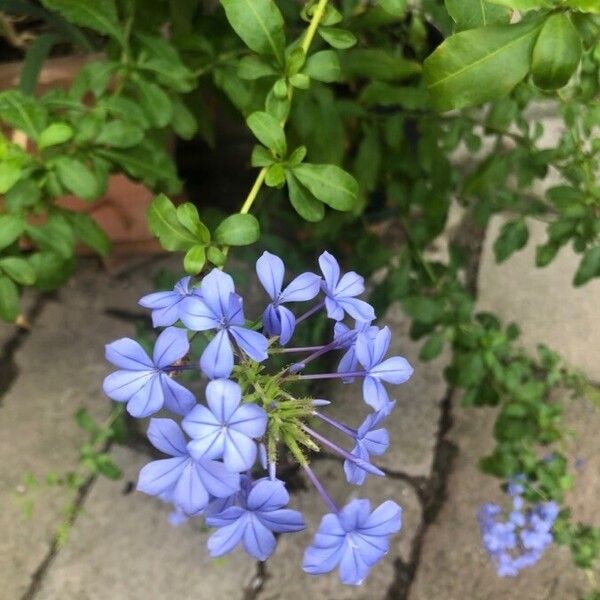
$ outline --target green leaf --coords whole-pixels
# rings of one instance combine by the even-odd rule
[[[430,106],[430,99],[429,95],[425,89],[421,87],[392,85],[382,82],[374,81],[363,88],[359,96],[359,101],[367,106],[399,106],[408,110],[424,109]]]
[[[196,237],[197,244],[198,243],[206,244],[210,242],[210,232],[206,226],[202,223],[196,206],[189,202],[186,202],[177,207],[176,211],[178,221],[191,233]]]
[[[531,70],[533,81],[539,88],[547,90],[557,89],[566,85],[578,66],[582,51],[580,36],[566,13],[557,13],[549,16],[544,23],[536,42],[533,50]]]
[[[392,16],[401,17],[405,15],[407,7],[407,0],[378,0],[377,4],[386,12]]]
[[[600,276],[600,246],[595,246],[586,251],[580,263],[574,278],[573,282],[575,286],[580,286],[586,283],[593,278]]]
[[[560,248],[560,245],[548,242],[548,243],[541,245],[536,248],[536,267],[544,267],[551,263],[557,254]]]
[[[565,5],[576,10],[587,13],[600,14],[600,3],[596,0],[566,0]]]
[[[192,139],[198,130],[198,123],[192,111],[180,100],[172,100],[172,115],[171,124],[176,134],[181,138],[187,140]]]
[[[96,252],[103,257],[108,255],[110,248],[110,240],[102,228],[88,215],[81,213],[71,213],[68,220],[72,223],[75,235],[78,240]]]
[[[63,259],[68,260],[74,255],[75,237],[72,225],[62,214],[52,214],[48,219],[46,223],[42,225],[28,225],[27,230],[27,234],[36,244],[40,249],[53,252]]]
[[[45,292],[56,288],[64,284],[74,271],[75,265],[74,258],[64,259],[54,252],[37,252],[30,257],[30,261],[36,272],[35,288]]]
[[[526,12],[530,10],[535,10],[552,7],[552,0],[485,0],[489,3],[502,6],[522,12]]]
[[[357,37],[351,32],[343,29],[332,27],[326,27],[322,26],[317,29],[319,34],[328,44],[337,49],[347,49],[353,46],[357,43]]]
[[[98,430],[98,426],[94,420],[91,416],[86,408],[79,408],[75,414],[75,420],[78,426],[85,431],[92,433],[96,433]]]
[[[122,471],[113,461],[108,454],[100,454],[96,456],[94,461],[97,471],[98,472],[106,477],[111,480],[119,480],[122,476]]]
[[[184,269],[188,274],[195,275],[199,274],[202,270],[206,261],[206,250],[204,245],[196,245],[189,249],[185,255],[183,263]]]
[[[206,254],[208,261],[218,267],[223,266],[225,263],[227,258],[225,254],[221,250],[215,246],[209,246]]]
[[[239,62],[237,71],[239,78],[247,80],[253,80],[268,76],[273,76],[278,74],[277,70],[266,60],[259,56],[251,55],[242,58]]]
[[[5,248],[13,243],[22,235],[25,230],[26,225],[23,217],[19,215],[0,215],[0,249]]]
[[[163,248],[169,251],[186,251],[198,244],[198,239],[185,227],[179,221],[177,215],[177,210],[171,201],[163,194],[159,194],[153,200],[148,209],[148,223],[151,231],[159,240]]]
[[[381,48],[371,48],[369,49],[355,49],[341,54],[340,59],[343,74],[353,77],[368,78],[383,81],[403,81],[421,73],[421,66],[418,62],[411,60],[391,51]]]
[[[0,259],[0,271],[2,271],[17,283],[23,285],[32,285],[36,279],[36,274],[34,269],[26,259],[18,257],[8,257]]]
[[[328,83],[333,82],[341,81],[342,75],[340,64],[337,53],[332,50],[323,50],[309,56],[303,69],[303,73],[316,80]]]
[[[280,156],[285,155],[287,148],[285,134],[283,128],[277,120],[269,113],[262,111],[257,111],[248,116],[246,123],[260,142]]]
[[[121,120],[114,120],[105,124],[101,130],[95,141],[98,144],[119,148],[128,148],[139,144],[144,138],[144,130],[139,126],[132,123]]]
[[[55,161],[56,172],[62,185],[78,197],[88,200],[92,200],[96,198],[99,192],[98,182],[94,174],[81,160],[67,156],[58,156]]]
[[[114,0],[42,0],[42,2],[47,8],[58,12],[70,22],[77,25],[87,27],[101,33],[109,35],[123,45],[124,39],[120,26]]]
[[[251,158],[251,165],[254,167],[264,167],[273,164],[275,160],[272,154],[268,149],[261,145],[255,145],[252,151]]]
[[[0,93],[0,119],[13,128],[22,131],[29,137],[35,140],[46,125],[47,117],[46,111],[36,98],[27,96],[16,90],[9,90],[4,92]]]
[[[139,92],[140,104],[147,116],[153,126],[158,127],[164,127],[171,121],[173,114],[173,107],[169,97],[157,84],[140,79],[136,85]]]
[[[19,89],[23,94],[32,95],[35,89],[41,69],[46,58],[58,40],[58,36],[52,33],[44,33],[34,38],[32,42],[28,44],[24,60],[22,64],[20,76]]]
[[[0,318],[13,323],[20,313],[19,304],[19,296],[18,289],[14,282],[6,276],[0,275]]]
[[[529,72],[532,50],[541,25],[539,19],[511,25],[493,25],[461,32],[445,40],[424,62],[424,74],[432,100],[436,108],[441,111],[477,105],[507,95]]]
[[[232,246],[240,246],[252,244],[259,239],[260,231],[259,221],[253,215],[247,214],[235,214],[228,217],[222,221],[214,232],[215,240],[221,244]]]
[[[285,45],[284,20],[277,6],[273,0],[221,0],[228,20],[234,30],[249,48],[262,55],[275,57],[280,65],[284,65],[284,49]]]
[[[73,129],[68,124],[60,122],[56,122],[51,124],[40,133],[37,143],[39,149],[43,149],[55,145],[61,144],[71,139],[74,133]]]
[[[349,173],[334,165],[320,165],[303,163],[293,169],[294,176],[320,201],[337,210],[346,211],[352,210],[356,207],[358,194],[358,183]]]
[[[436,332],[429,336],[427,340],[420,349],[419,358],[424,361],[428,361],[433,359],[440,355],[443,349],[445,340],[444,334],[441,332]]]
[[[524,247],[527,243],[529,235],[528,229],[524,219],[505,223],[502,227],[499,235],[494,244],[494,249],[495,257],[497,262],[502,262],[507,259],[510,255]]]
[[[421,296],[409,296],[401,301],[402,308],[407,315],[416,321],[427,324],[432,324],[439,320],[443,313],[443,306],[441,302],[432,298]]]
[[[312,222],[317,222],[323,219],[325,211],[323,204],[318,199],[314,197],[308,189],[302,185],[294,175],[292,171],[286,171],[286,178],[288,189],[290,202],[298,214],[307,221]]]
[[[501,23],[508,23],[510,16],[510,11],[505,7],[488,3],[483,0],[445,0],[445,5],[448,12],[454,21],[461,30],[474,28],[487,25]]]
[[[270,187],[280,187],[284,185],[285,179],[285,169],[281,163],[275,163],[270,166],[267,170],[265,180],[265,184]]]
[[[40,189],[37,183],[34,179],[28,178],[18,181],[5,195],[5,199],[6,207],[9,212],[18,212],[27,207],[34,206],[40,199],[41,194]]]
[[[0,194],[4,194],[10,190],[17,182],[20,178],[22,170],[19,165],[12,161],[4,161],[0,163]]]

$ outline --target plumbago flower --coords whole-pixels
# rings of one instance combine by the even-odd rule
[[[484,548],[496,564],[497,574],[501,577],[514,577],[523,569],[536,563],[553,541],[552,528],[560,510],[558,504],[552,501],[539,503],[524,509],[525,504],[522,496],[524,492],[523,477],[519,477],[508,483],[507,494],[512,500],[512,509],[506,516],[500,505],[489,503],[483,504],[477,514]]]
[[[410,379],[412,368],[402,356],[387,356],[391,339],[390,328],[373,325],[375,315],[371,306],[358,297],[364,290],[364,279],[352,271],[343,275],[335,258],[325,251],[318,260],[324,277],[306,271],[285,284],[285,265],[279,257],[266,252],[257,260],[256,273],[269,299],[260,319],[246,321],[242,297],[236,292],[232,277],[216,268],[197,282],[186,276],[171,291],[148,294],[139,303],[151,309],[154,326],[167,326],[158,336],[151,359],[136,341],[124,338],[106,346],[106,358],[119,369],[105,378],[104,391],[115,401],[127,403],[127,409],[134,417],[147,417],[164,408],[179,417],[179,422],[168,418],[151,418],[148,430],[149,441],[166,456],[141,468],[137,489],[174,506],[169,520],[177,525],[189,517],[203,515],[207,525],[216,529],[207,542],[211,556],[221,556],[240,546],[257,560],[266,560],[276,548],[276,534],[294,533],[307,527],[301,513],[287,506],[291,500],[284,483],[278,479],[278,456],[285,452],[300,465],[327,508],[312,544],[305,550],[303,569],[314,576],[338,568],[342,583],[360,585],[370,570],[388,551],[391,536],[401,529],[401,508],[391,499],[373,509],[367,499],[356,499],[339,508],[309,465],[309,454],[325,448],[344,459],[343,471],[350,484],[361,485],[368,475],[385,476],[370,459],[385,452],[391,443],[385,424],[395,405],[385,384],[397,385]],[[374,410],[360,423],[352,425],[327,416],[328,399],[307,397],[298,387],[301,382],[330,379],[349,385],[359,380],[366,407]],[[321,345],[305,347],[291,345],[299,325],[323,309],[332,320],[330,338]],[[176,379],[180,374],[192,371],[207,383],[202,403]],[[339,353],[337,372],[322,373],[313,367],[319,358],[330,353]],[[347,437],[347,447],[333,442],[325,433],[328,426],[340,431]],[[535,545],[541,529],[533,527],[523,543]],[[204,350],[196,354],[190,339],[201,337]],[[313,301],[302,313],[293,304]],[[268,359],[278,356],[278,367],[271,366]],[[292,359],[281,369],[281,357]],[[343,322],[346,316],[353,320],[352,326]]]

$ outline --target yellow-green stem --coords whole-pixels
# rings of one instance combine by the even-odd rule
[[[324,14],[328,0],[319,0],[310,22],[302,43],[302,48],[306,55],[308,51],[316,33],[318,26]],[[267,168],[263,167],[258,174],[254,183],[239,212],[241,214],[248,214],[253,204],[256,199],[264,181],[267,173]],[[229,249],[227,246],[222,249],[226,257],[228,253]],[[281,124],[285,126],[285,119]]]

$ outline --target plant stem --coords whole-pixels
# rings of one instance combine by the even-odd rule
[[[320,0],[312,16],[309,26],[302,44],[302,48],[305,54],[307,54],[313,39],[316,33],[319,24],[324,14],[328,1],[329,0]]]

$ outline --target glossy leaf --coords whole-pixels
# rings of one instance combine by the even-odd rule
[[[538,37],[533,50],[531,70],[534,83],[540,88],[548,90],[561,88],[567,84],[579,64],[582,50],[580,36],[566,13],[556,13],[547,18]]]
[[[183,263],[184,269],[188,274],[195,275],[199,274],[202,270],[206,261],[206,250],[204,245],[196,245],[188,250],[184,257]]]
[[[323,203],[318,200],[306,187],[301,184],[291,171],[286,171],[286,179],[290,202],[298,214],[307,221],[312,222],[317,222],[323,219],[325,211]]]
[[[358,192],[358,183],[349,173],[334,165],[320,165],[304,163],[293,169],[294,176],[320,201],[337,210],[348,211],[356,207]]]
[[[16,90],[9,90],[0,93],[0,120],[4,122],[12,128],[22,131],[29,137],[36,140],[40,132],[45,128],[47,119],[47,112],[34,97],[27,96]]]
[[[215,240],[222,244],[230,246],[240,246],[252,244],[259,239],[260,231],[259,221],[253,215],[247,214],[233,214],[222,221],[217,228],[214,233]]]
[[[499,235],[494,244],[494,249],[495,257],[497,262],[502,262],[507,259],[510,255],[524,247],[528,241],[529,233],[525,220],[520,220],[507,222],[502,227]]]
[[[0,215],[0,249],[5,248],[13,243],[22,235],[25,230],[25,221],[21,215]]]
[[[64,187],[80,198],[91,200],[96,198],[98,193],[98,182],[93,172],[89,169],[85,163],[78,159],[64,155],[58,157],[55,162],[56,173]]]
[[[354,77],[368,78],[383,81],[401,81],[413,77],[421,72],[421,66],[418,62],[406,58],[389,50],[381,48],[370,48],[366,49],[355,49],[340,54],[341,65],[344,75]]]
[[[284,65],[284,49],[285,45],[284,24],[283,18],[277,6],[273,0],[221,0],[228,20],[235,31],[249,48],[262,55],[270,55],[276,58],[279,64]]]
[[[460,30],[470,29],[491,24],[508,23],[510,16],[510,11],[507,7],[503,7],[496,4],[492,4],[482,0],[445,0],[445,5],[449,14]]]
[[[342,75],[340,64],[337,53],[332,50],[324,50],[316,53],[309,56],[303,69],[303,73],[314,79],[327,83],[341,81]]]
[[[600,277],[600,246],[596,246],[586,251],[580,263],[574,278],[573,282],[575,286],[580,286],[586,283],[595,277]]]
[[[153,200],[148,209],[148,222],[151,232],[158,237],[162,247],[169,251],[186,251],[193,246],[198,245],[198,239],[185,227],[179,221],[177,215],[177,210],[171,201],[163,194],[159,194]]]
[[[79,241],[93,250],[103,257],[108,255],[110,248],[110,242],[108,236],[100,226],[88,215],[81,213],[73,213],[68,217],[73,226],[75,235]]]
[[[286,151],[286,142],[284,130],[275,117],[268,113],[263,111],[258,111],[251,114],[247,119],[247,124],[259,141],[265,146],[274,151],[281,156],[285,155]]]
[[[19,308],[19,296],[18,289],[14,282],[8,277],[0,274],[0,318],[12,322],[18,317],[20,311]]]
[[[56,122],[51,124],[40,133],[37,143],[38,148],[42,149],[63,143],[71,139],[74,133],[72,127],[66,123]]]
[[[147,116],[151,124],[156,127],[164,127],[171,121],[173,114],[173,106],[169,97],[157,84],[140,79],[136,84],[140,97],[140,104]]]
[[[318,28],[319,35],[331,46],[337,49],[349,49],[357,43],[357,37],[350,31],[333,27],[325,27],[323,26]]]
[[[0,258],[0,271],[2,271],[18,284],[25,285],[32,285],[36,279],[36,274],[35,270],[25,258],[9,256],[11,257]]]
[[[511,25],[493,25],[469,30],[453,35],[442,43],[428,58],[424,64],[424,74],[432,101],[437,109],[441,111],[477,105],[507,95],[529,72],[533,47],[541,26],[539,19]]]

